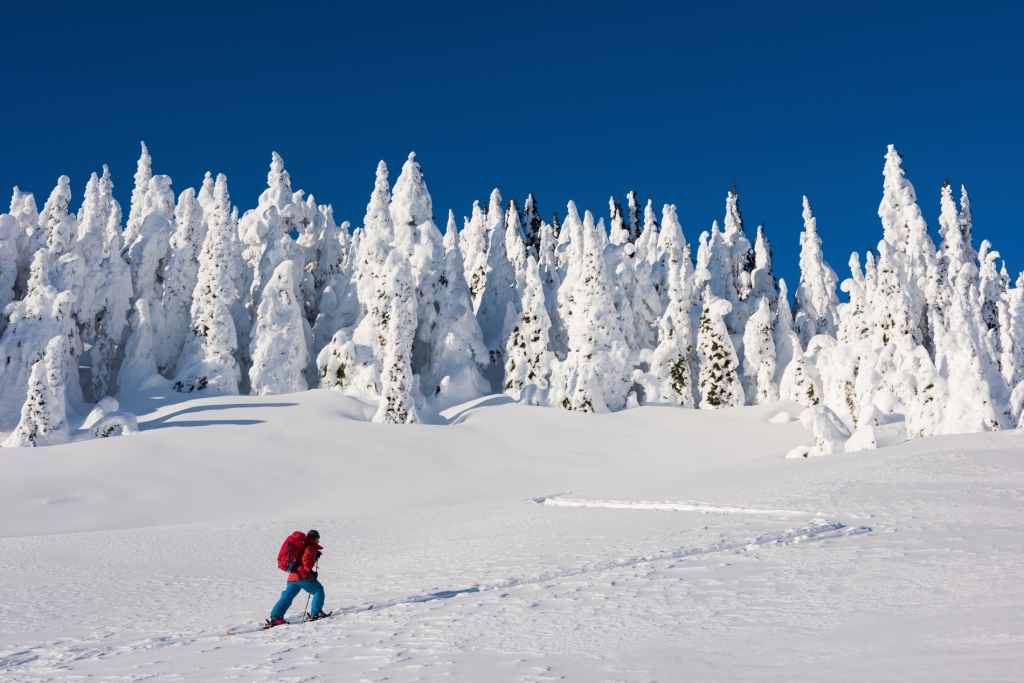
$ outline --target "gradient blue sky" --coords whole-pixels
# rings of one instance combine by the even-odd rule
[[[608,197],[636,189],[641,197],[677,204],[685,235],[691,243],[723,213],[725,194],[735,179],[749,233],[765,221],[779,275],[796,284],[802,194],[812,201],[827,259],[843,280],[850,251],[871,248],[882,235],[877,213],[886,143],[896,143],[934,236],[943,178],[966,184],[972,197],[976,240],[990,238],[1014,273],[1024,268],[1021,210],[1024,91],[1024,3],[703,3],[261,3],[72,3],[20,2],[0,6],[3,105],[0,109],[0,187],[33,191],[40,207],[60,174],[70,175],[77,207],[89,173],[108,163],[126,213],[141,139],[148,143],[156,172],[172,176],[176,193],[200,183],[206,170],[226,173],[233,201],[243,210],[253,207],[264,186],[272,149],[282,154],[295,186],[334,206],[336,219],[361,224],[378,159],[386,159],[394,179],[410,149],[419,153],[441,228],[449,207],[460,218],[497,186],[506,198],[535,193],[543,214],[563,213],[567,199],[606,217]]]

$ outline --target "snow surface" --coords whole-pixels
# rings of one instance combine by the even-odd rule
[[[786,460],[785,453],[812,438],[797,419],[803,407],[789,402],[716,411],[647,407],[600,415],[530,407],[496,395],[425,417],[426,425],[382,425],[369,422],[377,409],[324,389],[276,396],[187,396],[154,385],[119,407],[138,415],[140,434],[35,449],[0,449],[0,680],[323,681],[803,681],[1019,681],[1024,657],[1024,433],[1014,431],[921,438],[881,449]],[[328,621],[257,631],[285,584],[274,557],[288,532],[318,528],[325,550],[320,567],[329,609],[344,609]],[[306,600],[302,593],[288,616],[296,618]]]

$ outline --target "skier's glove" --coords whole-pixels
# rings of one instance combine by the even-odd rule
[[[316,556],[317,560],[318,559],[321,557],[322,553],[321,551],[317,551]]]
[[[313,580],[317,580],[318,576],[318,572],[314,571],[310,571],[309,573],[309,577]]]

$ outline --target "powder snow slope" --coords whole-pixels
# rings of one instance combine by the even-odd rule
[[[795,403],[712,411],[648,407],[600,416],[521,406],[499,396],[446,412],[431,424],[399,426],[370,424],[374,409],[326,390],[267,397],[177,398],[156,388],[124,405],[138,415],[142,434],[33,450],[0,449],[0,680],[27,681],[116,678],[120,680],[372,681],[453,680],[478,681],[853,681],[1016,680],[1024,663],[1024,435],[1014,432],[923,438],[885,449],[786,461],[784,453],[810,438],[798,422],[769,421]],[[316,623],[228,637],[225,628],[254,626],[266,616],[285,580],[275,563],[277,546],[290,531],[319,528],[325,550],[320,569],[329,607],[382,606]],[[288,616],[298,616],[304,594]]]

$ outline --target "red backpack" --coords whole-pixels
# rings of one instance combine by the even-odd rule
[[[306,534],[299,531],[295,531],[287,538],[282,545],[278,555],[278,566],[282,571],[291,572],[301,560],[302,554],[308,544]]]

